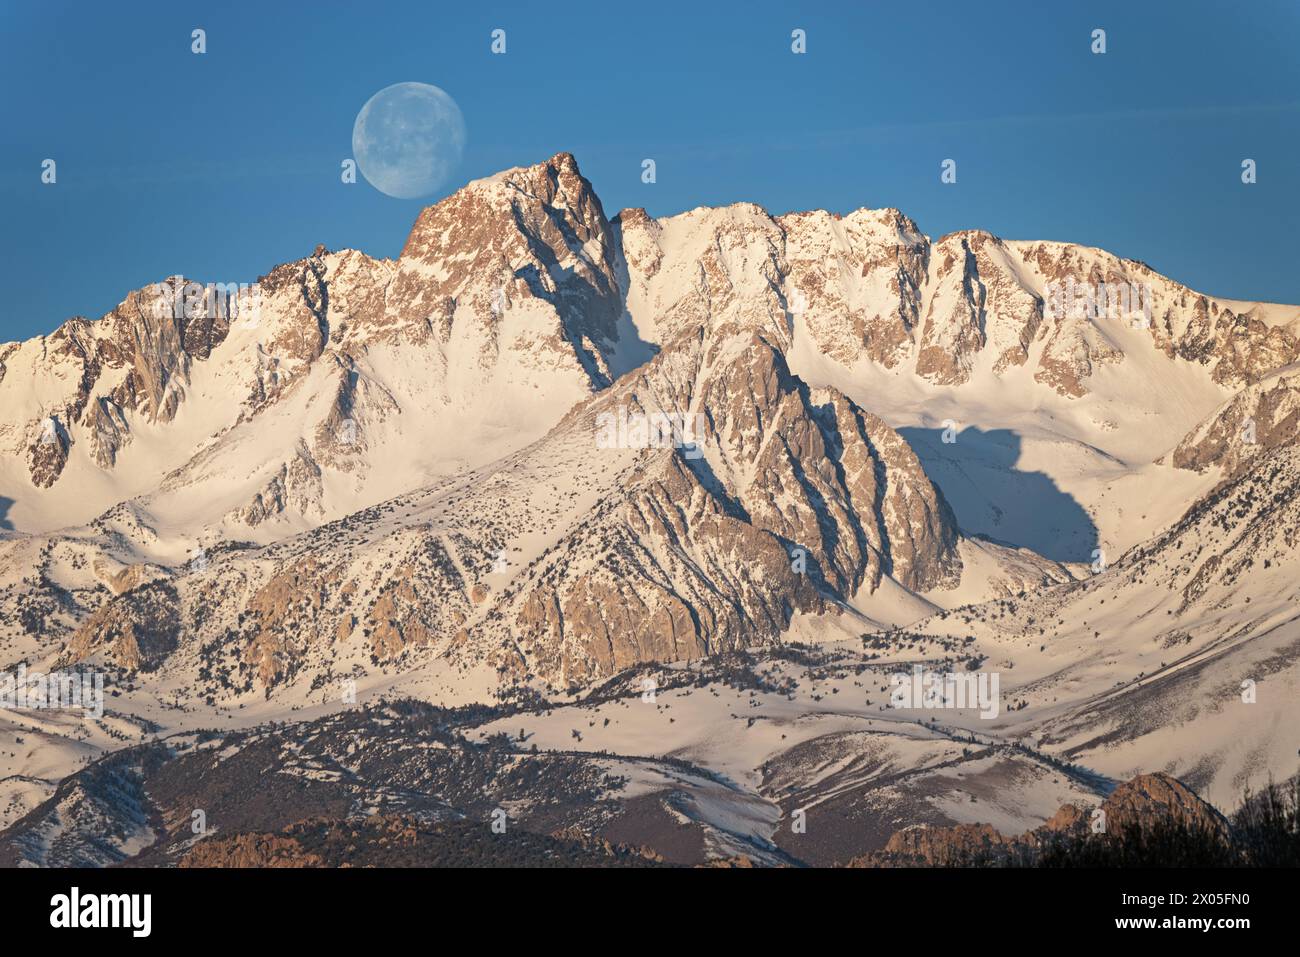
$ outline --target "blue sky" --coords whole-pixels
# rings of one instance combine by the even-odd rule
[[[472,178],[572,150],[610,213],[640,205],[656,215],[748,199],[775,211],[898,206],[931,235],[977,226],[1009,238],[1071,240],[1137,258],[1201,291],[1228,297],[1300,302],[1300,56],[1300,5],[1294,2],[958,3],[644,3],[484,4],[402,3],[73,3],[4,1],[0,8],[0,221],[1,341],[49,332],[70,315],[99,316],[134,288],[178,272],[206,281],[248,281],[323,244],[396,256],[419,209]],[[443,191],[423,200],[398,200],[339,179],[356,112],[380,88],[401,81],[431,82],[457,99],[469,130],[464,160]],[[1258,161],[1258,183],[1244,187],[1239,166],[1247,156]],[[58,183],[39,182],[44,158],[58,160]],[[189,52],[193,28],[207,30],[207,54]],[[944,158],[958,161],[957,184],[939,182]],[[807,54],[790,52],[790,31],[807,30]],[[507,30],[506,55],[490,53],[490,32]],[[1090,53],[1090,33],[1107,30],[1106,54]],[[657,183],[641,183],[641,160],[657,163]]]

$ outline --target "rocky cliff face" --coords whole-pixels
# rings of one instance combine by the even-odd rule
[[[1276,448],[1294,443],[1300,432],[1300,371],[1292,365],[1250,383],[1180,442],[1167,458],[1176,467],[1200,471],[1212,467],[1219,467],[1228,477],[1240,474],[1256,456]]]
[[[616,672],[637,662],[681,660],[778,640],[795,612],[815,613],[848,601],[861,587],[873,592],[885,574],[920,590],[958,576],[957,531],[951,512],[902,438],[877,419],[832,390],[811,392],[790,375],[779,352],[753,332],[713,344],[696,357],[692,339],[664,352],[636,379],[621,384],[569,420],[576,431],[592,429],[603,414],[653,415],[675,405],[673,368],[686,361],[708,370],[686,389],[698,397],[694,411],[705,425],[693,446],[638,454],[603,492],[600,504],[511,581],[504,595],[506,634],[513,635],[507,662],[522,674],[535,670],[579,682]]]
[[[1146,345],[1165,358],[1201,366],[1215,383],[1236,389],[1300,357],[1295,330],[1268,323],[1237,304],[1220,303],[1159,275],[1144,264],[1085,247],[1060,243],[1007,241],[975,229],[932,240],[898,210],[859,210],[842,217],[820,211],[773,217],[750,203],[717,209],[699,209],[657,221],[639,210],[624,211],[615,220],[628,275],[628,307],[657,342],[708,323],[767,320],[773,341],[786,342],[797,325],[806,331],[819,354],[850,368],[867,360],[886,369],[904,369],[935,385],[963,386],[979,372],[995,376],[1023,366],[1043,386],[1072,399],[1088,394],[1093,375]]]
[[[230,329],[225,301],[204,300],[195,319],[174,308],[161,286],[130,293],[120,305],[96,322],[74,317],[49,336],[4,347],[0,392],[6,400],[0,422],[0,440],[11,453],[26,443],[27,471],[34,486],[48,489],[61,478],[73,444],[86,442],[88,456],[98,468],[111,469],[120,450],[131,440],[128,419],[155,424],[171,422],[183,401],[192,363],[206,360]],[[187,280],[176,276],[170,282],[184,286]]]

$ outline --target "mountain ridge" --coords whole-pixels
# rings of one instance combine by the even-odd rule
[[[50,337],[0,347],[0,496],[12,500],[0,549],[0,653],[10,662],[102,670],[150,696],[182,695],[222,722],[278,706],[328,708],[346,681],[371,689],[414,688],[434,700],[484,700],[528,686],[570,694],[636,667],[688,663],[796,642],[876,642],[909,634],[1022,673],[1007,685],[1036,709],[1048,707],[1014,627],[952,633],[952,616],[1005,618],[1007,601],[1059,606],[1092,592],[1224,488],[1287,452],[1294,438],[1297,338],[1266,305],[1214,300],[1101,250],[958,231],[933,241],[897,209],[772,214],[744,202],[654,219],[634,208],[609,218],[569,153],[477,181],[420,213],[397,260],[321,248],[262,277],[251,317],[241,296],[192,322],[157,288],[132,293],[98,324],[75,319]],[[1065,631],[1055,649],[1081,677],[1068,714],[1034,714],[1033,734],[1111,767],[1089,735],[1104,707],[1083,632]],[[1217,788],[1252,764],[1218,757],[1191,775]],[[1113,316],[1106,287],[1140,288],[1138,310]],[[639,422],[612,447],[600,440],[602,417]],[[1140,669],[1147,651],[1122,646],[1110,660]],[[1067,280],[1088,294],[1064,309],[1054,297]],[[1220,601],[1260,597],[1237,580]],[[1148,586],[1133,579],[1124,598],[1147,602]],[[1021,735],[1019,710],[998,732]]]

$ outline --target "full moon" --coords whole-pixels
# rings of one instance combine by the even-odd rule
[[[353,154],[362,173],[372,186],[390,196],[407,199],[429,195],[441,185],[460,162],[466,139],[466,128],[461,110],[451,96],[436,86],[414,82],[403,82],[386,87],[368,100],[356,117],[352,137]]]

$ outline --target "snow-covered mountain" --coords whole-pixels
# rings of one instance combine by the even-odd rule
[[[326,252],[275,268],[233,305],[208,291],[187,319],[179,296],[162,296],[185,281],[177,279],[134,293],[99,322],[74,319],[48,337],[0,347],[0,441],[5,453],[0,492],[13,502],[5,521],[20,530],[45,530],[86,522],[125,500],[137,503],[156,524],[186,532],[278,526],[263,537],[292,533],[419,486],[431,477],[481,463],[540,436],[573,404],[607,382],[628,360],[614,353],[620,307],[612,272],[612,237],[598,201],[571,161],[547,164],[475,183],[420,216],[397,262],[375,260],[356,251]]]
[[[1290,649],[1300,310],[1205,297],[1133,261],[1069,243],[1010,241],[972,230],[932,239],[897,209],[772,214],[748,203],[656,219],[636,208],[609,218],[570,154],[475,182],[421,213],[396,261],[321,248],[229,298],[200,287],[194,310],[176,309],[182,277],[133,293],[101,320],[72,319],[49,336],[0,346],[0,667],[107,668],[120,688],[111,735],[41,726],[70,765],[146,728],[244,727],[294,709],[337,709],[339,683],[443,703],[494,701],[525,686],[573,696],[628,670],[807,640],[838,648],[872,639],[871,669],[953,654],[998,666],[1021,706],[979,730],[1016,750],[1017,774],[1043,776],[1039,753],[1066,755],[1087,773],[1184,772],[1222,798],[1260,769],[1293,773],[1296,682]],[[918,769],[952,760],[950,738],[918,739],[895,722],[897,761]],[[21,810],[49,794],[55,774],[15,752],[9,768]],[[1270,675],[1268,705],[1240,715],[1224,704],[1238,683]],[[1072,795],[1055,786],[1003,820],[1025,830]],[[866,744],[838,738],[880,707],[864,704],[827,722],[837,750]],[[793,757],[770,741],[752,755],[771,766]],[[790,769],[782,786],[794,793],[822,787]],[[681,740],[708,767],[717,742]],[[776,800],[761,774],[743,801]],[[1252,738],[1240,721],[1271,721]]]

